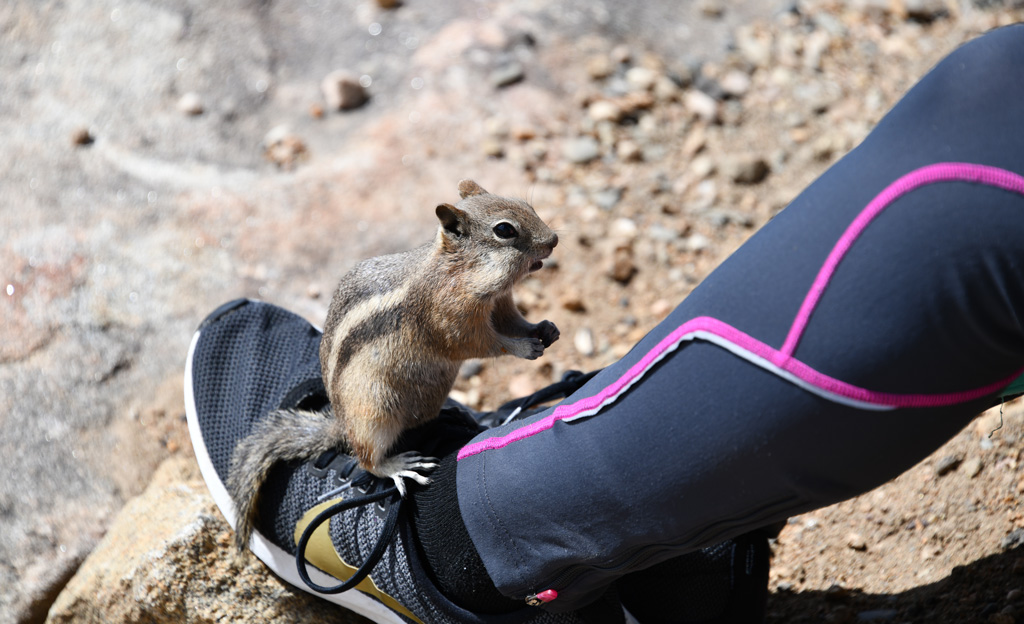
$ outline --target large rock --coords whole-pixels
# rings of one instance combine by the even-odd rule
[[[281,581],[253,556],[236,556],[231,543],[231,531],[212,501],[192,459],[174,458],[161,465],[147,489],[123,508],[106,535],[57,598],[47,617],[48,624],[80,624],[118,622],[145,622],[151,624],[177,624],[223,622],[310,623],[324,622],[360,624],[368,621],[332,604],[302,592]]]
[[[471,176],[497,192],[534,188],[530,177],[497,157],[505,146],[481,151],[481,121],[499,114],[538,131],[532,151],[579,132],[568,124],[576,105],[571,97],[586,58],[623,41],[670,58],[721,53],[729,29],[750,16],[771,14],[767,2],[732,2],[726,15],[702,26],[696,8],[671,0],[545,3],[517,0],[487,11],[475,0],[411,2],[384,12],[379,3],[150,0],[32,2],[0,1],[0,137],[0,475],[0,622],[36,624],[125,502],[142,491],[156,465],[182,445],[181,374],[191,334],[208,310],[240,295],[271,300],[321,323],[329,300],[309,293],[328,292],[341,274],[360,258],[421,244],[437,227],[432,208],[442,199],[452,199],[456,180]],[[324,114],[320,80],[338,66],[372,79],[373,100],[345,114]],[[497,91],[487,79],[495,68],[515,60],[523,65],[527,80]],[[292,129],[267,157],[263,137],[282,124]],[[543,206],[553,184],[539,184],[534,197]],[[625,160],[640,160],[640,151],[621,149]],[[639,136],[644,161],[653,152]]]

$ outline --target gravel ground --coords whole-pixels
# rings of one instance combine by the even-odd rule
[[[336,278],[362,257],[418,245],[434,230],[432,205],[455,198],[455,182],[468,176],[495,193],[528,197],[561,237],[554,261],[517,289],[528,318],[554,320],[564,337],[537,363],[503,359],[472,364],[456,387],[457,398],[483,409],[547,384],[568,369],[595,369],[619,358],[723,259],[860,139],[913,83],[955,46],[991,28],[1024,19],[1024,11],[994,3],[867,0],[795,2],[780,10],[757,3],[675,2],[454,2],[435,11],[414,0],[388,11],[371,2],[284,4],[68,1],[44,7],[17,1],[0,7],[0,67],[7,82],[0,92],[0,126],[8,148],[0,151],[0,303],[5,339],[0,346],[0,471],[12,476],[0,489],[0,620],[36,622],[127,498],[140,492],[160,459],[190,452],[181,416],[181,368],[191,331],[206,312],[228,298],[251,295],[285,305],[321,324]],[[1022,409],[1010,403],[999,414],[987,414],[920,465],[873,493],[791,520],[775,543],[768,621],[1015,622],[1024,615],[1020,460]],[[333,89],[367,83],[365,104],[338,112],[321,90],[327,77]]]

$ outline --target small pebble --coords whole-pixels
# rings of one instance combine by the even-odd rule
[[[628,70],[625,75],[626,80],[631,89],[635,91],[650,91],[654,86],[658,79],[658,75],[655,71],[645,67],[633,67]]]
[[[484,132],[489,136],[497,138],[503,138],[507,137],[510,131],[508,122],[504,117],[498,116],[494,116],[485,120],[484,125]]]
[[[983,465],[981,459],[976,457],[972,457],[963,462],[963,472],[969,478],[974,478],[981,472]]]
[[[936,464],[934,469],[937,476],[943,476],[953,471],[960,466],[962,462],[962,458],[957,456],[946,456],[939,460]]]
[[[696,157],[690,162],[689,169],[696,179],[701,180],[708,179],[717,169],[714,161],[709,155],[703,154]]]
[[[842,150],[840,145],[841,139],[834,135],[826,132],[814,140],[811,145],[813,157],[817,160],[824,161],[831,159],[834,154]]]
[[[699,233],[694,233],[682,240],[684,250],[696,253],[702,252],[711,246],[711,241],[705,236]]]
[[[181,96],[177,103],[177,107],[179,111],[187,115],[196,116],[204,113],[204,108],[201,97],[196,92],[188,92]]]
[[[459,370],[459,376],[464,379],[469,379],[478,375],[481,373],[484,367],[483,363],[480,359],[473,358],[464,361]]]
[[[745,73],[738,70],[731,70],[721,79],[720,84],[721,88],[725,94],[734,97],[742,97],[747,93],[751,85],[751,78]]]
[[[676,100],[681,92],[679,84],[670,77],[662,75],[656,80],[653,91],[654,96],[658,99],[663,101]]]
[[[805,67],[815,70],[821,70],[822,66],[821,61],[831,44],[831,37],[825,30],[816,30],[808,36],[804,44],[803,54]]]
[[[491,73],[490,80],[491,84],[497,88],[501,88],[513,85],[521,81],[525,78],[525,69],[523,65],[516,61],[511,61],[500,66]]]
[[[594,195],[594,202],[602,209],[608,211],[612,210],[619,202],[623,194],[623,189],[619,188],[611,188],[598,191]]]
[[[589,58],[586,66],[587,72],[592,79],[599,80],[606,78],[612,74],[615,70],[614,64],[609,57],[603,55],[599,55]]]
[[[632,252],[628,247],[617,247],[613,252],[611,261],[608,272],[609,276],[616,281],[620,283],[625,284],[629,282],[637,271]]]
[[[616,146],[616,154],[618,158],[624,162],[637,162],[642,160],[643,153],[641,147],[635,142],[628,140],[622,140]]]
[[[639,229],[635,221],[625,217],[621,217],[613,221],[609,229],[609,235],[614,238],[622,239],[630,241],[637,237]]]
[[[470,402],[468,393],[456,389],[452,389],[449,393],[449,398],[456,402],[461,404],[465,406],[469,406]]]
[[[719,102],[709,95],[701,91],[694,89],[687,90],[683,97],[683,102],[687,109],[694,115],[700,119],[712,123],[717,121],[719,117]]]
[[[848,547],[857,551],[863,551],[867,550],[867,543],[864,537],[860,533],[852,532],[847,535],[846,542]]]
[[[586,311],[586,306],[582,296],[576,289],[569,289],[564,292],[560,299],[560,305],[565,309],[573,312],[577,312],[581,313]]]
[[[904,0],[903,4],[903,9],[906,13],[906,17],[926,23],[948,14],[949,10],[949,5],[941,0]]]
[[[672,303],[666,299],[659,299],[652,304],[651,308],[651,312],[654,317],[659,320],[665,318],[673,309]]]
[[[699,8],[703,16],[710,18],[721,18],[724,14],[725,8],[721,0],[702,0],[699,4]]]
[[[1001,540],[1000,547],[1005,550],[1015,548],[1024,544],[1024,529],[1016,529]]]
[[[733,155],[726,158],[721,166],[723,173],[731,180],[739,184],[756,184],[764,180],[769,172],[769,165],[763,157],[749,154],[745,155]]]
[[[74,130],[71,134],[71,143],[75,146],[87,146],[92,144],[95,139],[87,127],[81,127]]]
[[[563,145],[563,153],[567,160],[576,164],[585,164],[599,157],[599,145],[594,138],[588,136],[584,136],[567,140]]]
[[[494,137],[485,137],[481,143],[481,149],[486,156],[494,158],[501,158],[504,154],[504,148],[500,140]]]
[[[536,138],[536,130],[530,126],[522,125],[516,125],[511,128],[509,132],[510,136],[514,139],[521,142],[529,141]]]
[[[752,227],[754,222],[750,216],[740,211],[723,208],[709,210],[704,216],[711,224],[717,228],[721,228],[731,223],[735,223],[747,227]]]
[[[574,347],[579,354],[585,357],[589,357],[593,355],[595,351],[595,345],[592,331],[589,328],[583,327],[577,330],[574,337]]]
[[[351,72],[343,70],[336,70],[325,76],[321,83],[321,90],[329,110],[341,111],[354,109],[363,105],[369,99],[366,89],[360,84],[358,76]]]
[[[653,224],[647,228],[646,234],[651,240],[663,242],[672,242],[678,240],[680,236],[679,232],[675,229],[663,226],[659,224]],[[670,280],[673,279],[669,275]]]
[[[308,151],[304,142],[285,125],[280,125],[267,132],[263,144],[267,159],[284,169],[291,169],[301,160],[308,156]]]
[[[623,112],[621,108],[613,102],[608,100],[599,100],[592,103],[588,108],[588,114],[590,118],[597,122],[606,121],[616,123],[622,118]]]
[[[761,36],[750,28],[739,28],[736,33],[736,46],[741,55],[752,65],[756,67],[770,67],[772,59],[772,47],[770,37]]]

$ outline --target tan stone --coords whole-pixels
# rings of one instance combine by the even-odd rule
[[[231,531],[213,502],[192,459],[173,458],[162,464],[145,492],[127,503],[105,536],[57,598],[46,620],[48,624],[84,624],[114,622],[182,623],[237,622],[309,623],[314,622],[364,623],[364,619],[327,602],[304,593],[276,578],[254,555],[236,556],[231,545]]]

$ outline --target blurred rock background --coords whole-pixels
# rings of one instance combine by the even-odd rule
[[[41,623],[56,600],[52,621],[99,621],[115,607],[85,608],[105,563],[87,565],[58,602],[61,592],[113,525],[127,501],[142,493],[159,464],[177,457],[160,482],[181,486],[146,491],[154,511],[189,487],[190,517],[151,527],[169,546],[191,538],[219,553],[224,530],[180,460],[190,454],[181,395],[184,356],[195,325],[215,306],[237,296],[260,298],[291,308],[319,325],[339,275],[362,257],[404,249],[431,239],[434,204],[456,199],[456,182],[469,176],[494,193],[527,197],[562,236],[554,261],[519,287],[519,303],[531,318],[549,318],[561,326],[563,338],[540,362],[471,362],[456,389],[458,398],[476,407],[493,407],[512,394],[526,394],[573,368],[596,368],[620,356],[735,247],[860,139],[913,82],[959,42],[1023,16],[1011,3],[871,0],[782,2],[545,0],[364,1],[11,0],[0,6],[0,493],[0,621]],[[206,621],[186,607],[162,604],[172,621]],[[95,555],[127,561],[114,532]],[[228,572],[265,584],[252,567]],[[999,516],[1006,534],[1018,521]]]

